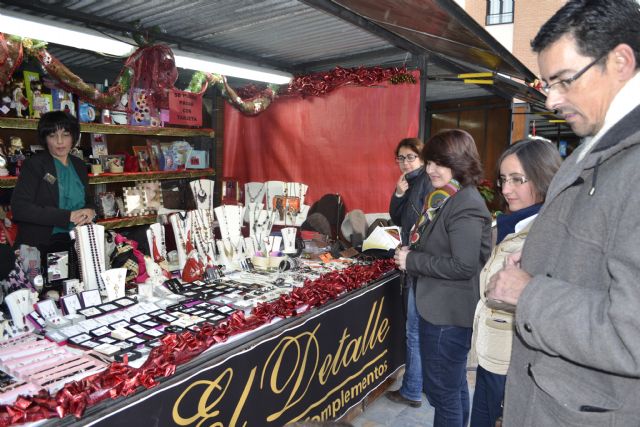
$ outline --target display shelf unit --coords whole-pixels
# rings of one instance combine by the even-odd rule
[[[143,215],[128,217],[123,217],[104,219],[100,219],[96,221],[96,223],[102,225],[106,230],[123,228],[128,227],[153,224],[157,221],[157,214],[149,214],[147,215]]]
[[[192,169],[176,171],[157,171],[147,172],[117,173],[105,173],[97,175],[89,175],[89,184],[93,185],[100,184],[127,182],[135,181],[162,180],[188,178],[196,178],[216,175],[213,168],[207,168],[205,169]],[[0,177],[0,188],[14,188],[18,177],[11,176]]]
[[[207,128],[184,128],[162,127],[137,126],[123,125],[110,125],[94,123],[81,123],[81,132],[88,133],[116,134],[127,135],[185,137],[200,136],[214,138],[214,130]],[[6,118],[0,118],[0,128],[9,129],[37,130],[38,120],[33,119]]]
[[[205,169],[193,169],[174,171],[159,171],[143,172],[121,173],[104,173],[97,175],[89,174],[89,184],[100,184],[126,182],[134,181],[161,180],[187,178],[197,178],[207,176],[211,176],[215,174],[213,168],[209,168]]]
[[[97,133],[115,135],[128,145],[134,145],[134,140],[139,140],[145,137],[165,137],[169,138],[178,137],[188,138],[193,137],[214,138],[215,132],[208,128],[188,128],[112,125],[93,123],[81,123],[81,133]],[[104,191],[104,185],[131,182],[215,177],[215,171],[212,167],[204,169],[191,169],[172,171],[133,172],[117,173],[104,173],[97,175],[89,174],[89,184],[96,186],[95,191]],[[113,229],[152,224],[158,219],[155,214],[138,216],[101,219],[96,222],[108,229]],[[0,130],[16,130],[23,135],[29,134],[37,129],[38,120],[0,117]],[[15,187],[17,180],[15,176],[0,177],[0,189],[9,189]],[[121,139],[131,136],[135,139],[131,141]]]

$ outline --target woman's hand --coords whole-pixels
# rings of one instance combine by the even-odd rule
[[[398,197],[402,197],[408,189],[409,185],[406,179],[404,174],[402,174],[398,180],[397,184],[396,185],[395,195]]]
[[[400,247],[396,248],[394,256],[394,261],[398,269],[405,271],[406,269],[406,259],[409,252],[410,252],[409,247],[405,246]]]
[[[93,222],[93,218],[95,217],[95,210],[88,208],[85,208],[73,211],[72,210],[70,217],[70,221],[74,223],[77,226],[85,225]]]

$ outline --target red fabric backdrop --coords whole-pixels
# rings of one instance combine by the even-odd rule
[[[393,157],[395,147],[401,138],[417,136],[419,124],[419,84],[393,85],[386,82],[376,87],[344,87],[321,97],[280,97],[265,112],[253,117],[245,116],[237,110],[225,103],[223,177],[239,179],[240,183],[274,180],[302,182],[309,186],[305,204],[311,204],[327,193],[338,193],[343,197],[347,210],[360,209],[368,213],[388,211],[388,205],[399,171]]]

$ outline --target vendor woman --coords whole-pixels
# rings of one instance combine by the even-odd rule
[[[77,118],[66,112],[54,111],[43,114],[39,121],[37,129],[38,140],[45,150],[27,159],[22,166],[11,200],[13,217],[18,226],[18,234],[16,240],[16,247],[22,244],[37,247],[43,256],[47,253],[68,249],[70,241],[69,232],[73,227],[91,223],[95,215],[93,202],[88,190],[88,177],[87,168],[83,160],[70,154],[71,149],[80,136],[80,126]]]

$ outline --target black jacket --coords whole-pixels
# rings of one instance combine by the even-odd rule
[[[11,207],[14,221],[18,224],[18,234],[16,240],[16,245],[25,244],[36,247],[48,243],[54,226],[65,227],[69,224],[71,211],[58,208],[59,192],[56,169],[53,158],[46,150],[25,160],[11,198]],[[85,188],[85,207],[94,209],[94,204],[88,186],[88,174],[86,165],[82,160],[70,154],[69,158]]]
[[[406,260],[406,273],[417,278],[416,291],[416,307],[422,318],[435,325],[452,325],[471,328],[479,295],[479,273],[491,253],[491,216],[482,197],[474,185],[469,185],[450,197],[442,207],[433,221],[428,224],[421,235],[415,250],[410,251]]]
[[[395,189],[390,201],[389,214],[394,224],[401,227],[402,245],[408,245],[409,235],[412,227],[416,222],[423,208],[425,197],[434,189],[424,167],[421,167],[416,174],[408,173],[413,176],[407,177],[409,188],[402,197],[395,196]]]

